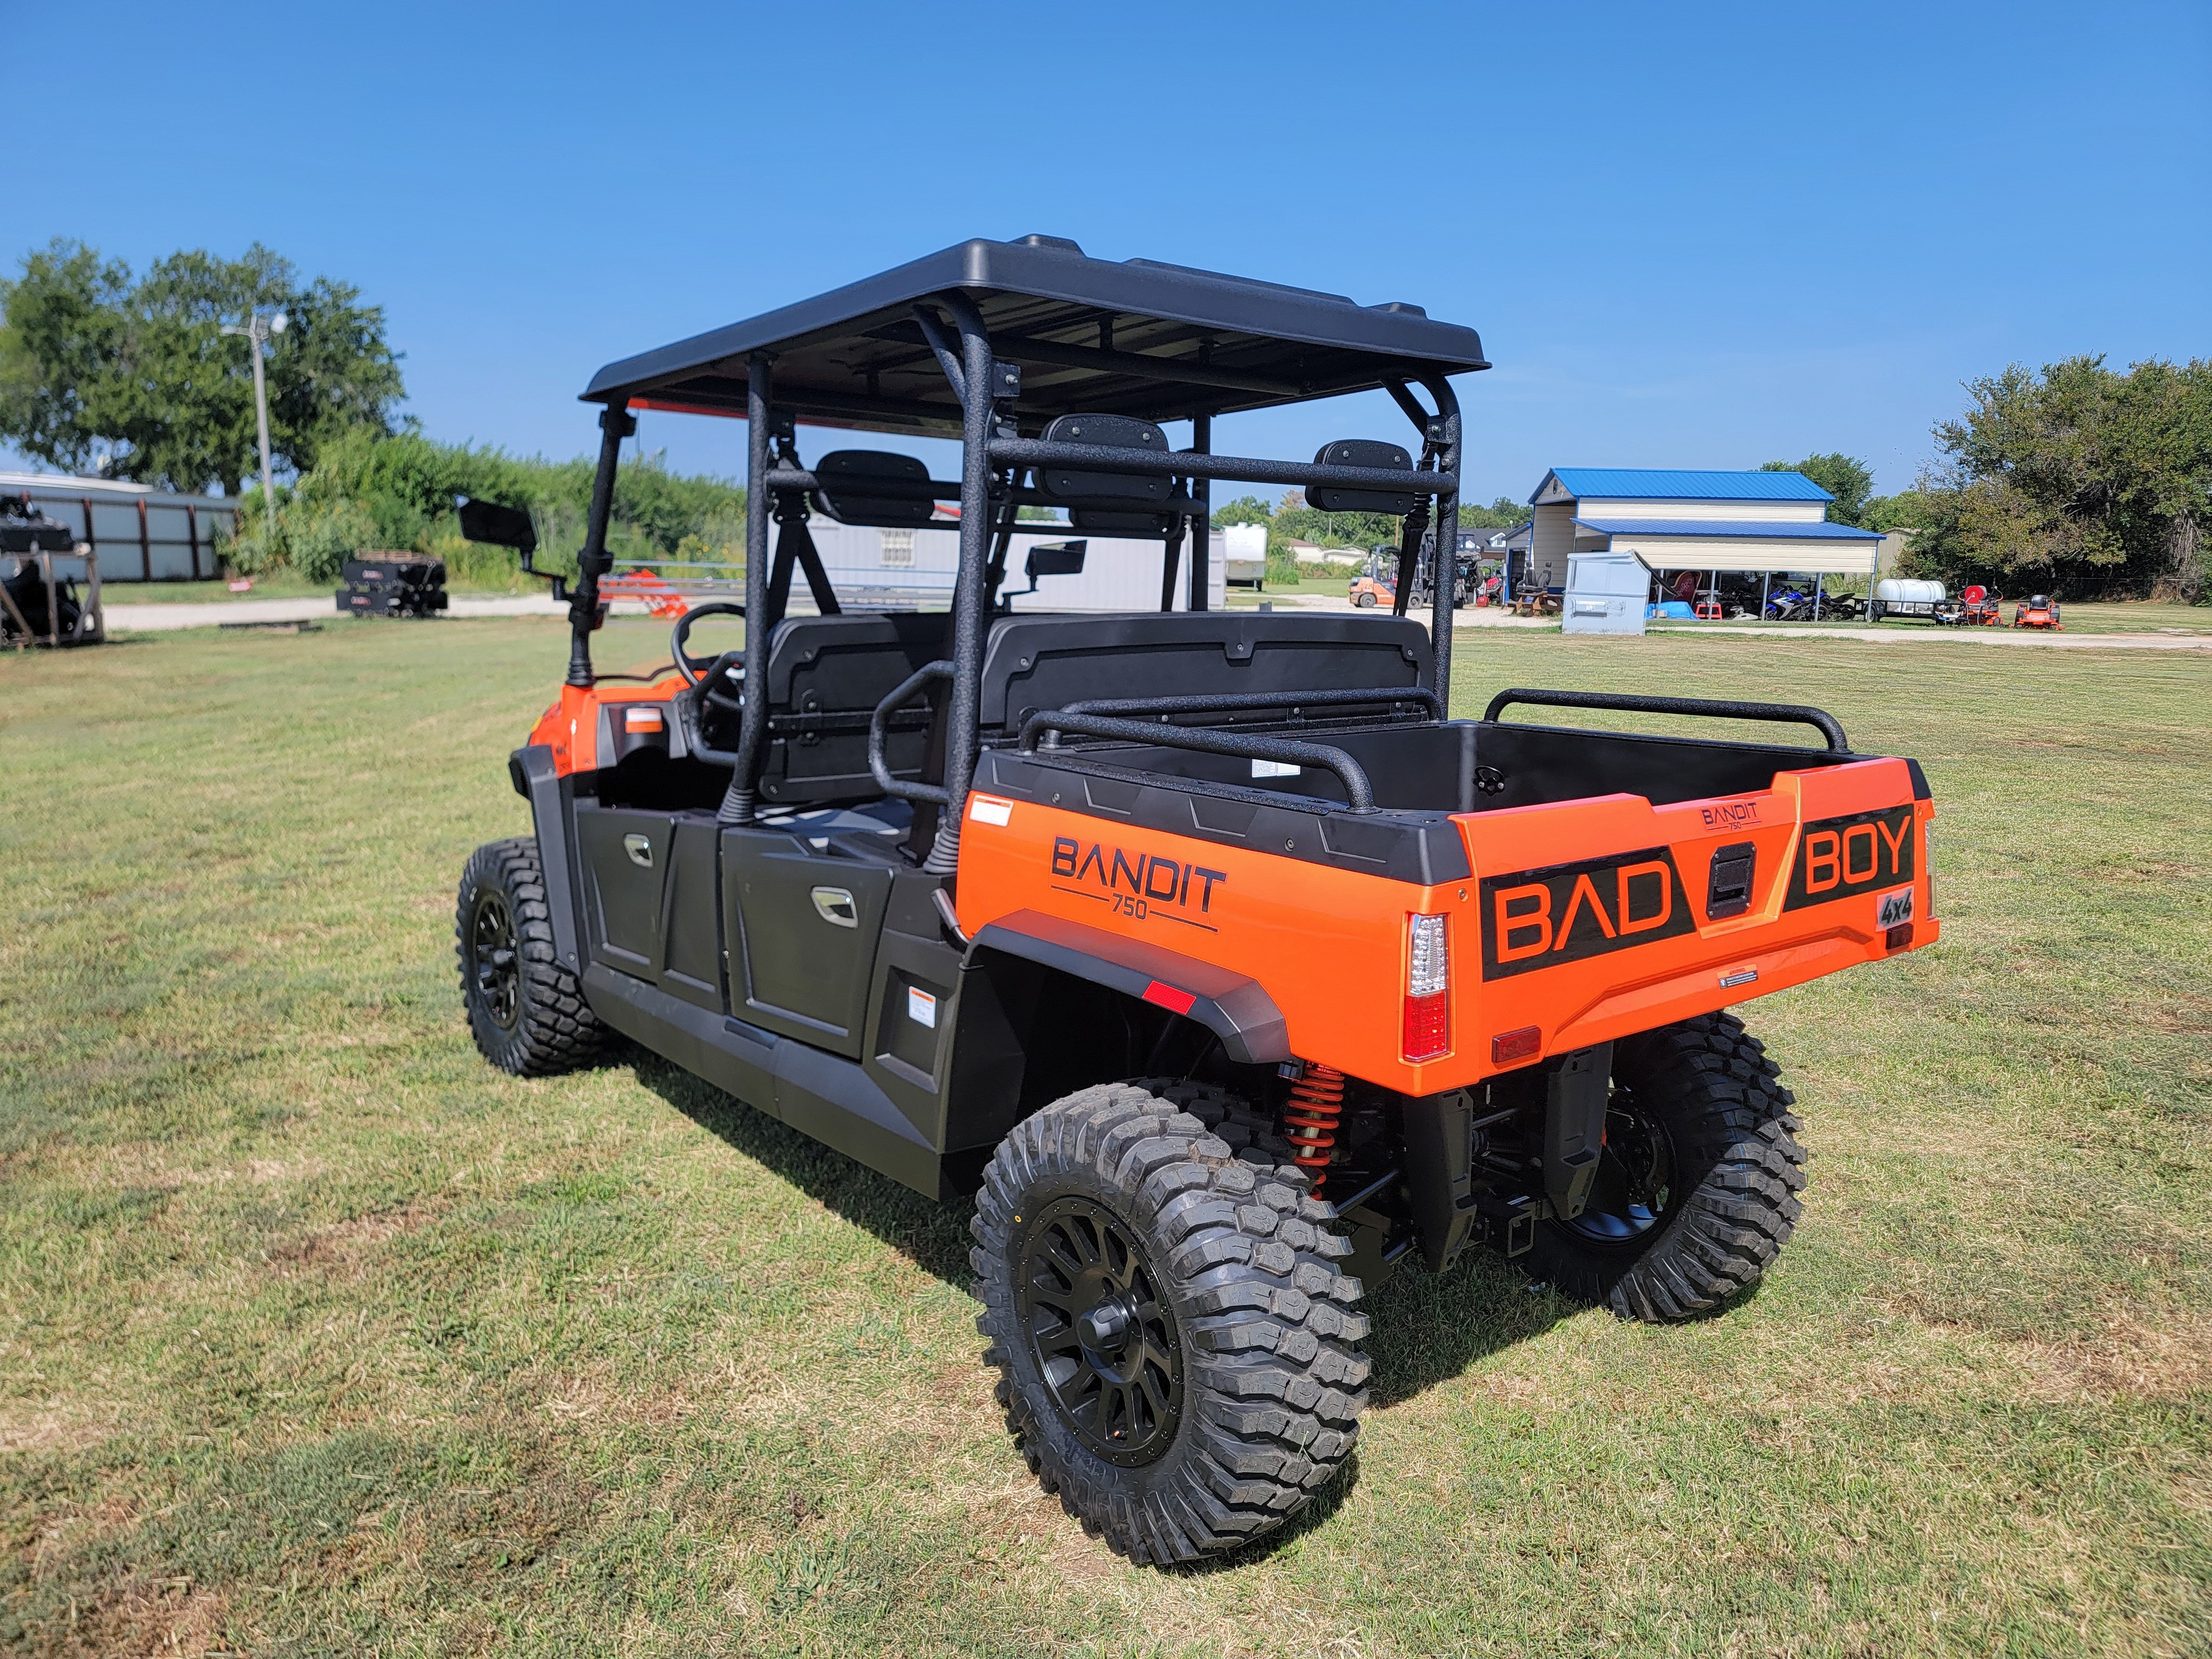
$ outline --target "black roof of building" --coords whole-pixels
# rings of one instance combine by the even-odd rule
[[[1164,421],[1261,408],[1376,388],[1389,380],[1488,368],[1474,330],[1431,319],[1420,307],[1397,302],[1365,307],[1339,295],[1139,259],[1116,263],[1089,258],[1071,240],[1032,235],[1011,243],[975,239],[825,295],[606,366],[593,377],[584,399],[744,415],[750,353],[773,354],[775,405],[809,422],[958,435],[960,410],[913,314],[913,304],[957,288],[979,305],[1000,357],[1022,366],[1022,395],[1015,413],[1024,433],[1063,412],[1113,412]]]

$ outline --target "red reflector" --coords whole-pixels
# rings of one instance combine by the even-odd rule
[[[1406,997],[1404,1003],[1402,1055],[1408,1061],[1425,1060],[1440,1056],[1449,1052],[1448,993],[1441,992],[1428,995]]]
[[[1914,926],[1911,921],[1890,927],[1886,933],[1886,947],[1891,951],[1902,950],[1911,945],[1914,936]]]
[[[1149,983],[1142,994],[1143,1000],[1167,1008],[1180,1015],[1188,1015],[1194,1006],[1196,999],[1194,994],[1155,980]]]
[[[1501,1064],[1528,1059],[1538,1054],[1541,1047],[1540,1027],[1531,1026],[1494,1036],[1492,1041],[1492,1062]]]

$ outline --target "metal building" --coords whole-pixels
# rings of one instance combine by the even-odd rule
[[[218,531],[228,537],[240,507],[238,499],[164,491],[145,484],[109,479],[45,473],[0,472],[0,495],[28,495],[35,505],[96,550],[102,583],[205,580],[221,574],[214,542]],[[72,571],[64,558],[59,571],[82,579],[82,568]]]
[[[1590,552],[1632,553],[1663,582],[1669,573],[1693,572],[1701,587],[1718,588],[1721,574],[1774,574],[1872,576],[1881,534],[1825,520],[1832,496],[1811,479],[1797,472],[1571,468],[1550,471],[1528,499],[1533,508],[1528,559],[1530,586],[1565,588],[1571,556]]]

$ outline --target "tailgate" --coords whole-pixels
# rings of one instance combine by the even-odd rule
[[[1457,817],[1479,884],[1480,927],[1455,949],[1455,982],[1476,987],[1474,1037],[1488,1070],[1632,1034],[1935,941],[1940,931],[1931,910],[1926,829],[1934,811],[1908,762],[1885,757],[1779,775],[1766,791],[1659,806],[1626,794]]]

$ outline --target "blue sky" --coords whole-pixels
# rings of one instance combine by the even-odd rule
[[[416,416],[431,435],[556,456],[582,453],[595,435],[575,393],[599,363],[785,302],[972,235],[1065,234],[1103,258],[1148,257],[1382,300],[1406,299],[1480,331],[1496,368],[1463,382],[1468,494],[1526,495],[1549,465],[1738,466],[1838,447],[1868,459],[1885,492],[1908,486],[1968,377],[2079,352],[2184,358],[2212,347],[2212,7],[2194,3],[1789,6],[1282,4],[611,6],[79,7],[0,0],[13,70],[60,100],[51,115],[19,105],[0,150],[5,263],[58,235],[139,264],[184,246],[234,253],[256,239],[385,306]],[[1238,418],[1216,436],[1255,453],[1304,454],[1335,435],[1401,436],[1401,417],[1378,397]],[[647,415],[641,440],[687,470],[741,471],[740,424]]]

